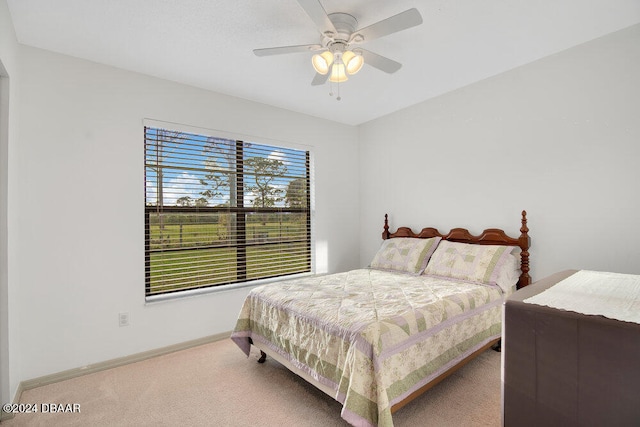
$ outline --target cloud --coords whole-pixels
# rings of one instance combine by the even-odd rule
[[[163,205],[170,206],[176,205],[176,201],[181,197],[187,196],[194,200],[202,197],[201,192],[206,188],[200,183],[200,179],[196,175],[185,172],[169,179],[165,177],[163,189]],[[155,176],[151,177],[147,177],[146,188],[147,202],[156,204],[158,195],[157,181]]]
[[[286,164],[287,161],[287,157],[285,153],[279,150],[275,150],[268,155],[267,158],[271,160],[278,160]]]

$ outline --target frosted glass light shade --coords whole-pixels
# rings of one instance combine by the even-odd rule
[[[328,73],[331,65],[334,61],[333,55],[330,51],[325,51],[320,54],[316,54],[312,56],[312,64],[317,73],[324,75]]]
[[[340,83],[349,80],[345,72],[345,65],[340,62],[335,62],[331,67],[331,73],[329,79],[332,82]]]
[[[352,51],[347,51],[342,54],[342,60],[346,66],[346,70],[347,74],[352,75],[357,73],[362,67],[364,63],[363,57],[361,55],[357,54]]]

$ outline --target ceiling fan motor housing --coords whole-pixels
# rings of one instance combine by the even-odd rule
[[[338,34],[333,34],[330,32],[325,32],[325,44],[328,38],[329,40],[328,47],[333,43],[340,42],[344,45],[348,45],[349,42],[353,33],[357,27],[357,19],[351,15],[344,13],[333,13],[328,15]]]

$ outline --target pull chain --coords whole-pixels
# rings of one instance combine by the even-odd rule
[[[339,101],[341,100],[340,91],[340,83],[338,80],[336,83],[335,81],[336,95],[337,95],[336,100]],[[329,80],[330,86],[329,96],[333,96],[334,94],[334,82],[330,81]]]

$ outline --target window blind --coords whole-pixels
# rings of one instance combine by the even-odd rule
[[[310,167],[309,152],[305,151],[145,126],[145,294],[149,296],[306,272],[311,272]]]

